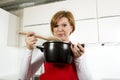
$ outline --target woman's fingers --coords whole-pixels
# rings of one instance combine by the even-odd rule
[[[74,57],[78,57],[82,55],[84,53],[84,49],[80,44],[74,45],[72,43],[71,48],[71,49],[73,53]]]
[[[26,36],[28,37],[33,36],[36,34],[33,32],[27,32]]]
[[[80,51],[84,53],[85,52],[83,47],[79,42],[78,45],[77,45]]]
[[[37,40],[38,39],[34,37],[36,36],[32,36],[27,38],[26,37],[27,42],[31,44],[35,44]]]
[[[73,53],[74,57],[80,56],[79,55],[75,47],[76,46],[72,44],[71,49]]]
[[[76,55],[76,57],[79,56],[77,57],[81,56],[81,53],[79,49],[75,44],[74,46],[74,51]]]
[[[37,38],[35,37],[35,33],[33,32],[28,32],[26,35],[26,40],[25,38],[26,44],[28,49],[33,49],[33,45],[37,42]]]

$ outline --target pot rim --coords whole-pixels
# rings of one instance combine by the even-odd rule
[[[47,43],[59,43],[66,44],[70,45],[70,43],[68,43],[60,41],[47,41],[43,43],[43,45]]]

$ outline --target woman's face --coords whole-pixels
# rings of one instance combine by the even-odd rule
[[[63,41],[65,42],[69,42],[69,36],[72,31],[73,28],[70,24],[67,18],[63,17],[57,22],[57,25],[53,28],[53,32],[54,36],[58,37],[59,38]]]

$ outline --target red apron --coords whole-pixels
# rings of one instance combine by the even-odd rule
[[[76,70],[75,65],[74,63],[70,64],[62,64],[48,63],[44,63],[44,68],[45,70],[44,74],[40,75],[40,80],[78,80],[77,74]]]

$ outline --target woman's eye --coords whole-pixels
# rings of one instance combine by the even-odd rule
[[[64,27],[68,26],[66,25],[68,24],[63,24]]]
[[[55,25],[54,28],[58,27],[58,25]]]

